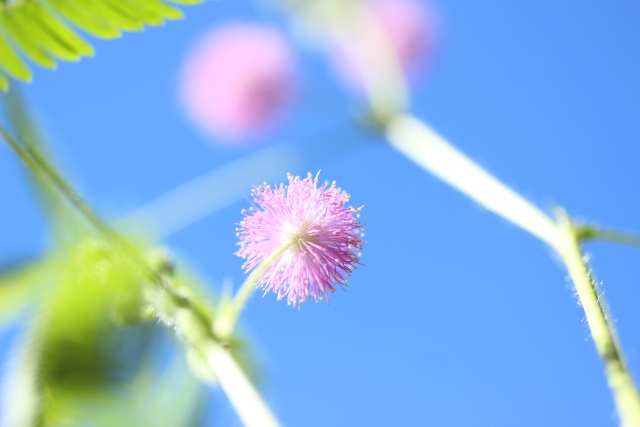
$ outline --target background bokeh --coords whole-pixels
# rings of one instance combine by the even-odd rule
[[[324,57],[295,40],[283,16],[257,2],[223,0],[185,9],[187,19],[110,42],[95,41],[97,56],[77,64],[61,64],[57,72],[35,70],[35,82],[22,88],[51,139],[57,161],[92,204],[113,221],[176,186],[210,170],[280,141],[312,146],[315,153],[267,178],[284,180],[286,172],[300,174],[321,169],[323,178],[334,180],[352,194],[353,205],[366,205],[361,217],[367,225],[362,267],[351,277],[347,292],[338,291],[329,304],[303,304],[299,310],[256,292],[243,315],[243,325],[255,342],[265,368],[264,394],[284,426],[568,426],[618,426],[618,420],[601,364],[563,267],[546,245],[479,207],[411,163],[371,134],[353,128],[359,104],[337,81]],[[640,145],[640,2],[574,1],[469,2],[441,0],[435,4],[439,13],[440,38],[435,59],[413,87],[413,111],[499,178],[546,210],[561,204],[574,216],[620,229],[640,231]],[[195,130],[179,109],[177,83],[189,47],[207,30],[230,20],[271,23],[286,32],[299,53],[299,92],[287,121],[252,147],[217,146]],[[640,250],[604,243],[585,245],[611,307],[633,377],[640,381]],[[9,263],[44,252],[49,245],[43,214],[35,202],[21,166],[6,146],[0,146],[0,263]],[[248,202],[240,200],[173,234],[160,242],[185,258],[212,283],[243,281],[242,260],[235,256],[235,226]],[[221,391],[213,389],[209,419],[217,425],[240,425]],[[19,328],[13,327],[2,332],[0,354],[5,359]],[[214,197],[218,188],[210,188],[201,198]]]

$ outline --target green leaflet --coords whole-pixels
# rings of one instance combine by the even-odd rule
[[[77,61],[81,57],[77,47],[82,47],[81,51],[87,48],[81,45],[87,44],[76,35],[67,34],[72,31],[66,28],[66,34],[58,34],[55,32],[64,26],[58,22],[53,23],[54,19],[42,8],[40,4],[30,2],[22,6],[14,8],[4,12],[6,15],[5,19],[11,19],[17,21],[17,25],[19,25],[30,32],[30,37],[39,48],[45,51],[52,57],[70,61]]]
[[[42,67],[52,69],[56,69],[56,62],[34,39],[33,34],[27,30],[28,26],[26,23],[28,20],[24,13],[24,9],[17,9],[10,14],[6,13],[0,14],[0,22],[30,60]]]
[[[144,0],[139,3],[147,10],[153,11],[159,15],[172,20],[182,19],[183,15],[182,11],[172,6],[167,5],[159,0]]]
[[[205,0],[169,0],[173,3],[185,5],[194,5],[202,3]]]
[[[88,6],[79,5],[75,2],[70,2],[63,0],[47,0],[46,4],[59,13],[65,18],[84,31],[99,38],[108,39],[121,37],[121,33],[118,26],[102,17],[93,13]]]
[[[50,42],[50,46],[54,46],[65,51],[65,53],[69,53],[71,60],[78,60],[81,56],[88,55],[93,55],[93,48],[73,31],[52,16],[37,3],[33,3],[31,15],[36,23],[39,23],[43,31]],[[60,49],[55,52],[62,52]],[[66,58],[61,56],[62,60]]]
[[[83,7],[93,16],[99,16],[104,17],[104,20],[123,30],[128,31],[140,31],[143,27],[143,22],[138,18],[134,16],[133,17],[124,12],[116,7],[115,9],[109,2],[99,0],[87,0]]]
[[[145,26],[162,25],[167,20],[181,19],[183,15],[181,10],[169,4],[169,0],[23,0],[9,4],[0,2],[0,91],[6,91],[10,85],[7,75],[19,80],[30,82],[32,77],[31,72],[23,57],[44,68],[55,69],[57,60],[78,61],[84,56],[93,56],[93,47],[73,30],[77,28],[90,35],[104,39],[120,38],[122,31],[141,31]],[[203,0],[170,0],[173,4],[192,5],[202,3]]]
[[[0,36],[0,67],[16,78],[27,82],[31,81],[31,73],[29,69],[26,65],[7,42],[1,33]]]

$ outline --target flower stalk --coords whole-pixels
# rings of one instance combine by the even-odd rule
[[[222,339],[226,339],[233,331],[240,313],[244,307],[249,297],[256,288],[257,282],[271,265],[287,250],[295,243],[291,240],[283,245],[264,260],[250,275],[237,292],[232,301],[228,302],[223,301],[219,316],[214,323],[214,333]]]

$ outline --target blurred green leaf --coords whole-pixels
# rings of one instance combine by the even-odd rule
[[[20,57],[4,37],[0,37],[0,64],[4,70],[17,79],[29,82],[31,79],[31,73],[29,69]]]
[[[17,415],[15,419],[35,419],[41,426],[56,425],[76,417],[75,399],[80,396],[103,401],[99,396],[120,390],[134,379],[139,371],[142,358],[149,345],[155,324],[141,322],[145,306],[143,292],[145,281],[139,266],[129,261],[123,254],[106,243],[93,238],[86,238],[75,247],[59,249],[51,259],[47,292],[40,293],[41,302],[30,325],[28,336],[20,355],[21,389],[32,391],[21,393],[25,396],[37,396],[26,401],[37,401],[38,405],[23,405],[25,413]],[[25,273],[22,283],[12,278],[11,284],[20,283],[27,290],[32,277]],[[35,415],[28,411],[38,410]]]
[[[206,400],[206,390],[190,373],[184,359],[179,353],[170,358],[169,367],[162,369],[149,358],[143,360],[142,366],[134,380],[117,392],[112,389],[94,389],[87,393],[68,396],[65,400],[67,412],[73,413],[73,421],[69,419],[62,424],[66,426],[123,427],[152,426],[157,427],[183,427],[200,425]]]
[[[199,340],[210,337],[212,313],[207,307],[214,306],[195,294],[201,285],[194,277],[183,274],[173,283],[173,265],[164,251],[153,251],[146,259],[146,265],[137,258],[131,259],[131,251],[90,236],[69,247],[61,247],[45,261],[33,264],[0,277],[27,295],[33,283],[46,282],[46,288],[35,293],[40,301],[23,343],[15,357],[11,383],[12,397],[10,418],[20,427],[89,426],[129,426],[150,425],[164,427],[197,426],[203,412],[206,388],[188,371],[188,364],[181,352],[170,357],[160,351],[158,345],[161,329],[152,314],[164,313],[163,323],[173,326],[169,329],[172,339],[178,337],[192,353],[199,351]],[[150,281],[149,269],[167,281],[170,289]],[[246,349],[239,339],[235,338],[226,344],[241,353]],[[166,306],[160,308],[150,306],[164,298]]]
[[[56,268],[50,259],[31,262],[23,266],[5,271],[0,272],[0,325],[13,321],[41,296],[43,290],[49,284],[51,274]]]
[[[166,20],[182,19],[183,15],[181,10],[169,4],[168,0],[16,0],[14,1],[0,1],[0,90],[7,90],[9,83],[5,73],[16,79],[28,82],[32,79],[31,71],[21,56],[28,58],[36,65],[51,69],[56,68],[56,60],[77,61],[84,56],[93,56],[93,47],[75,32],[74,27],[98,38],[111,39],[120,37],[122,31],[140,31],[146,26],[162,25]],[[171,2],[183,5],[191,5],[200,3],[204,0],[174,0]]]

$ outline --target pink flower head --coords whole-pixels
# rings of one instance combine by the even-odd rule
[[[406,75],[410,78],[416,74],[422,62],[432,54],[435,39],[437,35],[435,14],[427,2],[418,0],[363,0],[355,13],[353,26],[349,46],[337,46],[333,56],[339,74],[350,86],[361,87],[361,74],[376,64],[362,64],[362,52],[374,52],[378,47],[374,45],[376,38],[368,35],[369,31],[381,31],[395,54]],[[367,18],[373,18],[373,24],[378,28],[371,28],[371,21]]]
[[[252,193],[255,204],[248,210],[242,210],[245,217],[238,230],[241,248],[236,254],[246,259],[243,268],[247,271],[251,270],[284,245],[290,244],[287,250],[266,270],[256,284],[266,291],[272,290],[278,294],[278,300],[287,296],[287,303],[296,305],[309,298],[315,300],[328,298],[330,293],[335,293],[336,284],[343,288],[348,283],[343,274],[348,276],[359,262],[359,255],[354,252],[361,250],[363,230],[357,219],[360,208],[344,207],[349,200],[349,195],[327,181],[317,188],[318,180],[309,174],[305,179],[288,175],[289,184],[272,187],[266,184],[255,188]]]
[[[231,141],[256,135],[267,129],[278,117],[290,99],[293,92],[294,68],[294,59],[288,44],[276,30],[263,26],[247,24],[234,24],[211,31],[195,45],[184,66],[181,84],[181,96],[186,113],[206,135]]]

